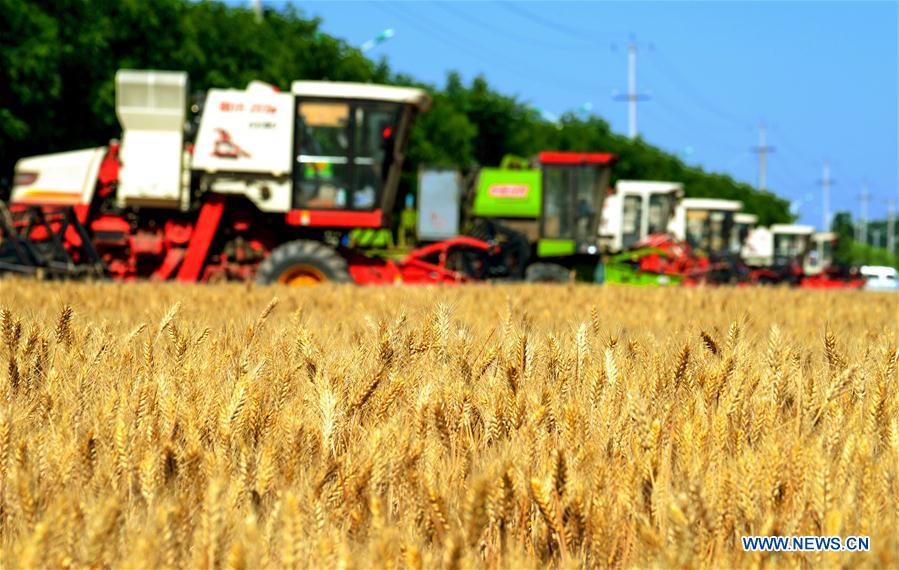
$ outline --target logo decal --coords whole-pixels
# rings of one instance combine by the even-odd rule
[[[529,192],[529,186],[525,184],[497,184],[489,186],[488,193],[491,196],[499,198],[523,198],[527,196]]]
[[[220,158],[237,159],[242,157],[249,158],[250,154],[234,143],[230,134],[227,130],[217,128],[218,137],[214,144],[212,155]]]

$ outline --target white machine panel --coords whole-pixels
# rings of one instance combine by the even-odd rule
[[[16,203],[57,204],[73,205],[90,203],[96,186],[98,173],[106,151],[105,147],[30,157],[19,160],[15,167],[15,177],[10,201]]]
[[[116,75],[116,112],[123,130],[120,154],[122,164],[117,195],[121,205],[149,205],[163,207],[178,207],[181,203],[183,187],[182,172],[183,132],[186,110],[187,74],[183,72],[128,70],[120,70]]]
[[[419,211],[417,232],[420,240],[425,241],[438,241],[456,236],[459,232],[459,210],[461,190],[460,176],[457,171],[449,169],[425,169],[420,172],[419,179]]]
[[[242,172],[267,173],[279,176],[288,174],[292,171],[294,110],[292,94],[278,92],[263,86],[253,86],[246,90],[223,90],[213,89],[208,92],[194,150],[192,169],[210,172]]]

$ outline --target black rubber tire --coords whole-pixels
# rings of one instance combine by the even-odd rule
[[[528,266],[525,273],[525,280],[530,283],[565,283],[569,282],[570,276],[570,272],[568,268],[557,264],[538,262]]]
[[[300,265],[312,266],[320,272],[328,282],[341,283],[353,283],[348,271],[346,260],[334,249],[320,242],[307,240],[297,240],[282,244],[271,251],[269,255],[260,263],[256,275],[256,282],[260,284],[276,284],[280,275],[291,268]]]

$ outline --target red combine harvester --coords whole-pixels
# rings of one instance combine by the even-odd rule
[[[606,266],[606,282],[642,285],[663,285],[732,284],[746,282],[748,272],[740,261],[738,253],[742,238],[734,218],[743,205],[739,201],[702,198],[680,199],[683,193],[682,185],[668,182],[619,181],[617,200],[611,199],[613,206],[623,205],[617,221],[614,211],[607,212],[608,223],[604,225],[613,254]],[[624,251],[615,252],[616,246]]]
[[[423,90],[367,84],[296,81],[288,94],[256,81],[243,90],[213,88],[192,108],[193,116],[187,124],[187,75],[182,72],[120,70],[116,76],[116,111],[124,135],[106,147],[25,158],[17,162],[10,205],[0,204],[0,271],[53,276],[95,275],[126,281],[141,278],[189,282],[239,279],[299,286],[329,281],[367,283],[428,283],[468,281],[501,256],[497,246],[474,238],[458,237],[414,251],[398,262],[367,257],[350,248],[348,235],[355,228],[389,228],[409,132],[415,115],[428,109],[431,100]]]
[[[812,226],[785,224],[775,224],[767,228],[758,228],[752,231],[742,250],[742,255],[750,269],[753,282],[761,284],[788,284],[805,288],[861,288],[865,282],[857,269],[834,264],[833,251],[838,235],[831,233],[816,233]]]

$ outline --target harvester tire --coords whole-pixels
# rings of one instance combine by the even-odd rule
[[[554,263],[546,263],[538,262],[528,266],[525,273],[525,280],[530,283],[567,283],[570,279],[570,272],[568,268]]]
[[[305,240],[297,240],[282,244],[271,251],[259,266],[256,275],[256,282],[260,284],[269,284],[280,283],[293,286],[318,284],[323,282],[344,283],[352,283],[345,259],[334,249],[320,242]]]

